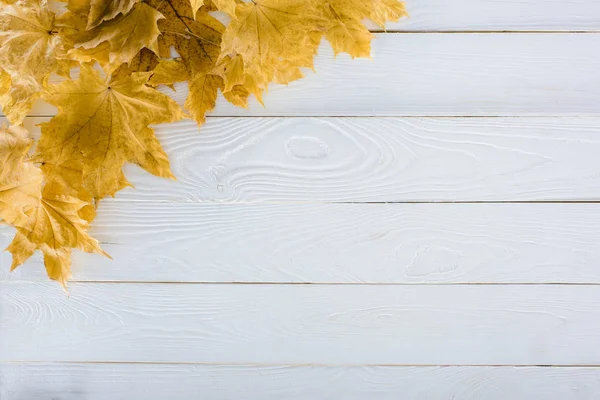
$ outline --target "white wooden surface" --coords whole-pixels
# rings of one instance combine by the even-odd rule
[[[558,115],[599,115],[600,93],[600,52],[591,50],[600,47],[600,33],[512,33],[508,34],[470,33],[447,34],[435,33],[377,34],[373,42],[372,59],[352,59],[344,54],[334,59],[329,45],[325,41],[315,64],[316,74],[307,70],[305,79],[293,82],[288,85],[274,85],[264,98],[266,109],[252,98],[249,109],[234,107],[221,98],[213,115],[220,116],[466,116],[535,116]],[[178,83],[175,94],[170,88],[163,88],[182,104],[187,95],[187,85]],[[52,115],[56,109],[39,102],[32,115]]]
[[[1,321],[0,361],[100,361],[220,363],[315,364],[340,365],[360,364],[379,365],[600,365],[600,285],[356,285],[225,284],[71,283],[71,297],[65,296],[57,284],[45,282],[0,282]]]
[[[122,400],[140,399],[149,400],[186,400],[192,398],[229,400],[250,399],[273,400],[331,400],[335,399],[354,400],[398,400],[400,392],[403,400],[446,400],[450,399],[473,400],[539,399],[594,399],[600,397],[600,372],[594,368],[571,367],[567,368],[513,367],[453,367],[439,366],[417,367],[385,366],[311,366],[249,365],[121,364],[26,363],[6,365],[0,372],[0,397],[10,399],[45,400],[49,399]]]
[[[405,0],[411,18],[394,23],[390,23],[387,27],[387,31],[421,31],[425,32],[438,31],[588,31],[596,31],[600,29],[600,5],[597,1],[585,0],[519,0],[515,1],[497,0]],[[369,25],[374,30],[380,30],[376,25]]]
[[[113,259],[76,252],[73,278],[78,281],[122,281],[145,282],[361,283],[436,284],[469,283],[600,283],[600,207],[596,204],[289,204],[254,205],[174,203],[122,203],[106,201],[102,203],[92,232]],[[0,280],[47,282],[42,257],[37,255],[34,262],[11,273],[5,268],[0,269]],[[5,248],[12,238],[12,230],[3,227],[0,231],[0,247]],[[10,264],[10,254],[2,253],[0,261],[6,265]]]
[[[417,0],[407,2],[412,19],[388,26],[388,33],[376,33],[372,60],[333,59],[325,44],[317,60],[317,74],[268,92],[265,109],[253,103],[248,111],[221,104],[200,132],[189,120],[156,129],[171,159],[177,182],[154,178],[129,165],[126,172],[136,186],[101,204],[93,232],[115,260],[75,252],[70,298],[45,278],[40,256],[9,275],[10,255],[0,254],[0,396],[1,400],[58,399],[350,399],[467,400],[595,399],[600,397],[600,163],[600,3],[587,0]],[[26,124],[37,135],[35,125],[55,113],[52,107],[38,104]],[[0,227],[0,245],[5,248],[14,233],[7,227]],[[173,97],[186,97],[182,87]]]
[[[514,118],[268,118],[211,118],[199,131],[193,120],[157,126],[157,135],[170,157],[176,181],[157,178],[132,165],[126,168],[127,177],[136,187],[119,192],[116,201],[255,202],[296,202],[511,201],[600,200],[600,118],[554,117]],[[35,135],[40,135],[37,125],[49,118],[29,118],[24,123]]]

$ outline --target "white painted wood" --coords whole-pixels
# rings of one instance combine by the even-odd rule
[[[555,400],[573,400],[600,398],[600,372],[599,368],[474,367],[322,366],[193,365],[173,364],[164,365],[150,364],[66,364],[40,363],[36,364],[0,364],[0,397],[4,400],[45,400],[49,399],[74,400],[125,400],[136,399],[153,400],[198,398],[216,400],[260,399],[265,400],[329,400],[333,399],[356,400],[449,400],[530,400],[534,399]]]
[[[406,6],[411,18],[388,24],[388,31],[499,31],[578,30],[600,30],[600,5],[597,1],[589,0],[521,0],[517,1],[495,0],[405,0]],[[379,30],[375,24],[369,24],[370,29]]]
[[[330,46],[324,43],[315,62],[316,74],[307,71],[306,78],[292,83],[288,86],[274,85],[265,98],[266,109],[253,99],[248,110],[234,107],[221,98],[213,115],[220,116],[420,116],[502,116],[599,115],[600,93],[600,52],[592,50],[600,47],[600,34],[377,34],[373,44],[372,59],[350,60],[349,56],[343,54],[334,59]],[[182,83],[174,94],[168,87],[163,90],[182,103],[187,95],[186,85]],[[31,115],[54,115],[55,108],[40,102]]]
[[[1,282],[0,287],[0,361],[100,361],[311,364],[542,365],[600,365],[600,286],[542,285],[473,285],[409,286],[379,285],[356,286],[338,285],[235,285],[74,283],[70,286],[71,296],[66,297],[57,283],[17,283]]]
[[[600,204],[371,204],[231,205],[151,203],[118,203],[107,201],[101,204],[92,232],[113,259],[76,252],[73,265],[75,281],[223,282],[400,283],[600,283]],[[0,256],[0,280],[47,281],[41,255],[9,274],[10,254],[4,251]],[[0,230],[0,250],[7,247],[12,237],[12,229],[3,226]]]
[[[450,2],[446,0],[409,0],[405,2],[411,18],[404,18],[397,22],[388,23],[386,27],[387,32],[416,31],[429,32],[500,31],[596,31],[600,29],[600,5],[596,2],[588,0],[524,0],[508,2],[504,0],[455,0]],[[226,13],[216,12],[212,14],[225,24],[229,24],[229,18]],[[372,32],[385,31],[381,27],[369,21],[364,21]]]
[[[157,129],[157,134],[169,156],[176,181],[154,177],[136,166],[126,167],[126,176],[136,186],[119,192],[116,199],[125,201],[260,202],[326,202],[479,201],[600,200],[600,118],[537,118],[217,118],[211,119],[199,131],[192,121],[161,125]],[[25,121],[30,129],[47,118],[32,118]]]

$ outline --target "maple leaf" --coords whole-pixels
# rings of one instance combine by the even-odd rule
[[[370,43],[372,39],[372,35],[362,22],[362,19],[367,18],[370,14],[370,8],[367,1],[359,0],[326,0],[315,2],[315,12],[322,17],[321,21],[323,24],[320,28],[324,33],[325,38],[330,42],[335,54],[342,52],[346,52],[353,57],[368,57],[370,54]]]
[[[312,68],[318,42],[315,33],[315,17],[305,11],[311,2],[304,0],[291,0],[283,2],[276,0],[256,0],[250,3],[243,3],[236,6],[235,17],[229,24],[223,36],[221,58],[233,55],[239,55],[243,61],[244,73],[252,84],[248,85],[251,92],[260,98],[260,93],[267,88],[268,83],[279,77],[284,79],[285,83],[302,76],[299,67]]]
[[[0,163],[2,166],[2,170],[0,170],[0,181],[4,181],[22,173],[24,159],[28,151],[33,144],[33,140],[28,137],[28,133],[25,128],[18,126],[7,128],[4,125],[0,130]]]
[[[159,39],[160,55],[165,58],[171,58],[171,47],[172,45],[191,75],[196,72],[207,73],[214,67],[221,51],[221,38],[225,27],[207,12],[202,10],[194,16],[191,6],[187,0],[148,0],[148,4],[154,8],[166,18],[159,21],[158,25],[162,34]]]
[[[374,22],[382,28],[385,28],[386,21],[397,21],[403,17],[408,16],[404,3],[400,2],[397,0],[371,0],[370,12],[368,18]]]
[[[41,195],[42,179],[42,173],[30,162],[26,162],[25,157],[33,142],[24,128],[17,126],[7,128],[3,126],[0,130],[0,160],[2,167],[0,171],[0,218],[13,225],[19,226],[27,220],[27,213],[38,204]]]
[[[123,78],[132,74],[136,72],[146,72],[153,71],[158,65],[160,61],[157,55],[153,51],[146,48],[144,48],[127,64],[122,64],[112,75],[112,79]]]
[[[84,217],[89,214],[80,215],[80,211],[90,205],[89,203],[64,193],[65,188],[55,182],[49,182],[44,186],[41,199],[36,208],[30,212],[28,219],[22,224],[17,227],[17,232],[13,240],[7,249],[13,256],[11,271],[25,262],[37,249],[41,250],[44,256],[44,263],[49,277],[60,282],[62,286],[66,288],[67,280],[71,277],[70,266],[71,248],[76,248],[87,252],[100,254],[109,257],[100,247],[98,241],[88,234],[89,221]]]
[[[162,60],[156,65],[152,71],[152,75],[149,81],[150,84],[154,86],[161,85],[166,85],[171,86],[175,83],[189,80],[189,71],[185,64],[179,59],[173,60]]]
[[[196,74],[189,84],[189,94],[185,102],[184,107],[191,112],[190,113],[195,120],[200,123],[205,123],[205,113],[212,110],[215,108],[217,99],[218,89],[222,89],[223,85],[223,81],[222,78],[216,75],[208,74]]]
[[[9,5],[5,5],[0,8],[0,66],[11,78],[10,90],[5,90],[2,101],[4,112],[11,123],[16,124],[20,123],[31,108],[33,100],[40,94],[44,83],[52,72],[57,72],[63,75],[68,75],[69,63],[66,59],[67,45],[60,36],[56,34],[54,22],[54,14],[48,8],[46,0],[22,0]]]
[[[0,218],[18,230],[8,249],[13,253],[13,270],[38,250],[42,251],[48,275],[65,286],[70,274],[70,256],[73,248],[106,255],[88,232],[99,200],[130,185],[123,173],[124,163],[134,162],[157,176],[172,177],[168,159],[149,125],[177,120],[185,116],[177,104],[153,87],[187,81],[189,93],[184,106],[199,124],[205,123],[205,114],[215,107],[219,90],[230,103],[245,108],[252,93],[262,104],[262,95],[271,82],[287,83],[302,77],[302,68],[313,68],[313,60],[322,37],[330,41],[335,53],[346,52],[353,57],[369,57],[372,35],[361,22],[368,17],[383,28],[386,21],[407,15],[402,2],[393,0],[68,0],[67,11],[57,16],[48,9],[47,0],[0,0],[0,104],[13,126],[0,129]],[[49,122],[42,124],[42,135],[33,158],[27,156],[32,142],[24,128],[18,127],[38,96],[58,107],[58,114]],[[232,18],[227,28],[211,15],[212,11],[223,11]],[[48,85],[48,78],[54,72],[68,79],[57,85]],[[69,69],[74,66],[81,66],[78,80],[69,79]],[[97,62],[107,72],[105,76],[91,65]],[[172,58],[173,48],[180,56]]]
[[[42,133],[38,146],[35,160],[56,165],[77,163],[83,167],[83,185],[95,198],[99,199],[107,195],[113,195],[127,184],[122,172],[123,165],[127,162],[133,162],[155,175],[166,177],[172,177],[167,157],[149,125],[179,120],[184,116],[178,105],[167,96],[146,85],[151,73],[135,73],[130,76],[104,79],[98,72],[89,66],[83,66],[78,80],[74,81],[68,80],[50,87],[44,98],[50,103],[58,106],[58,113],[50,122],[42,124]]]
[[[155,69],[154,83],[171,84],[175,82],[189,80],[189,95],[184,105],[197,122],[203,123],[205,113],[213,109],[215,105],[218,92],[223,86],[222,78],[213,72],[221,52],[221,38],[225,27],[204,9],[194,13],[188,0],[149,0],[148,4],[156,8],[166,19],[159,21],[159,27],[162,33],[159,39],[160,53],[163,57],[169,57],[172,45],[180,57],[178,64],[169,63],[163,63]],[[172,79],[167,78],[167,68]]]
[[[126,14],[141,0],[91,0],[89,13],[86,25],[86,29],[88,30],[99,25],[104,21],[110,20],[114,18],[119,14]]]
[[[314,2],[314,13],[319,16],[318,21],[318,29],[323,32],[325,37],[331,44],[335,54],[345,52],[354,57],[368,57],[370,53],[370,43],[373,37],[363,23],[363,19],[372,19],[381,26],[385,26],[385,20],[397,20],[406,14],[403,3],[393,0],[324,0]]]
[[[115,18],[104,22],[92,29],[81,34],[73,49],[69,51],[69,55],[84,62],[94,59],[104,64],[106,69],[112,71],[124,63],[129,63],[144,47],[158,54],[158,37],[160,33],[157,22],[163,18],[160,12],[144,3],[139,3],[134,5],[130,12],[126,14],[121,14]],[[108,51],[108,66],[106,62],[106,55]]]

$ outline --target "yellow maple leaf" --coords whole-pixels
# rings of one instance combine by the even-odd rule
[[[67,75],[69,64],[66,60],[67,45],[55,30],[54,15],[48,8],[46,0],[21,0],[9,5],[5,5],[0,8],[0,67],[11,77],[11,84],[2,102],[5,114],[11,123],[16,124],[21,122],[31,107],[33,101],[40,93],[44,83],[51,73],[56,72]]]
[[[371,0],[371,5],[368,18],[374,22],[382,28],[385,28],[386,21],[397,21],[403,17],[408,16],[405,6],[405,4],[397,0]]]
[[[205,114],[215,108],[217,99],[218,90],[223,88],[223,82],[222,78],[216,75],[208,74],[196,74],[189,84],[189,94],[184,105],[194,119],[201,124],[205,122]]]
[[[123,78],[132,74],[136,72],[146,72],[153,71],[158,65],[160,61],[158,56],[153,51],[146,48],[144,48],[127,64],[122,64],[112,75],[112,79]]]
[[[13,256],[11,271],[25,262],[37,249],[41,250],[44,256],[44,262],[49,277],[60,282],[64,288],[71,275],[70,268],[70,257],[72,247],[91,253],[101,254],[110,257],[100,247],[98,241],[88,234],[89,222],[80,215],[80,211],[89,206],[89,203],[72,196],[64,194],[65,188],[55,182],[49,182],[44,187],[41,200],[36,208],[31,211],[26,222],[17,227],[17,234],[7,249]]]
[[[371,19],[379,25],[384,27],[387,20],[397,20],[406,14],[403,3],[396,0],[321,0],[313,2],[315,15],[318,16],[318,29],[323,32],[325,37],[331,44],[335,54],[345,52],[354,57],[368,57],[370,53],[370,43],[373,37],[363,23],[363,19]]]
[[[88,66],[83,66],[78,80],[74,81],[68,80],[50,87],[45,97],[48,102],[58,107],[58,113],[50,122],[42,124],[42,133],[37,149],[36,160],[56,165],[77,163],[83,167],[83,186],[97,199],[114,194],[121,189],[126,181],[122,172],[123,165],[127,162],[133,162],[155,175],[166,177],[172,177],[167,157],[149,125],[179,120],[184,116],[178,105],[167,96],[146,85],[151,73],[135,73],[130,76],[107,79],[101,77],[99,72]]]
[[[2,166],[0,173],[0,217],[6,222],[16,226],[22,225],[27,219],[27,212],[37,206],[41,195],[42,177],[41,171],[30,162],[25,161],[26,155],[33,142],[24,128],[17,126],[7,128],[3,126],[0,130],[0,162]]]
[[[242,85],[235,85],[228,91],[222,92],[225,99],[234,105],[238,107],[247,108],[248,106],[248,99],[250,95],[249,91]]]
[[[370,13],[370,9],[365,1],[361,0],[326,0],[315,2],[315,12],[322,17],[323,24],[320,28],[324,33],[325,38],[330,42],[335,54],[342,52],[346,52],[353,57],[368,57],[370,54],[370,44],[373,36],[362,22],[362,19],[367,17]]]
[[[73,49],[69,51],[69,56],[85,61],[93,58],[102,63],[106,61],[106,51],[108,51],[108,63],[105,68],[112,71],[124,63],[129,63],[144,47],[158,54],[158,37],[160,33],[157,22],[163,18],[160,12],[144,3],[139,3],[134,5],[129,13],[119,15],[115,18],[104,22],[92,29],[81,34]]]
[[[26,129],[20,126],[13,126],[9,128],[4,126],[0,128],[0,163],[2,166],[2,170],[0,170],[0,182],[9,179],[15,175],[21,175],[26,154],[33,144],[33,140],[30,138]]]
[[[87,30],[91,29],[101,24],[102,22],[110,20],[114,18],[119,14],[126,14],[141,0],[91,0],[89,13],[86,25]]]
[[[215,73],[222,77],[224,84],[224,91],[230,91],[235,86],[244,84],[246,77],[244,70],[244,66],[242,58],[239,54],[232,57],[227,56],[216,66]]]
[[[181,58],[175,63],[162,61],[155,71],[154,84],[171,84],[175,82],[189,80],[189,96],[185,103],[185,107],[199,124],[203,122],[205,113],[213,109],[215,104],[219,89],[222,88],[222,78],[213,72],[221,52],[221,42],[222,34],[225,28],[220,22],[203,9],[194,14],[188,0],[149,0],[148,4],[156,8],[166,19],[159,21],[159,27],[162,33],[159,39],[160,53],[165,58],[170,56],[172,45]]]
[[[215,65],[221,51],[220,47],[222,34],[225,28],[219,21],[203,10],[194,15],[188,0],[149,0],[148,4],[152,6],[166,18],[158,23],[162,35],[159,39],[160,55],[165,58],[171,58],[171,46],[175,49],[190,74],[199,73],[208,73]]]
[[[0,0],[0,104],[13,126],[0,129],[0,218],[18,230],[8,250],[13,253],[13,270],[39,249],[43,254],[48,275],[65,286],[70,274],[70,255],[73,248],[105,255],[88,231],[99,200],[130,185],[123,174],[123,164],[132,161],[157,176],[172,177],[168,159],[149,125],[177,120],[185,116],[177,104],[153,87],[163,84],[173,87],[175,82],[188,81],[189,94],[184,106],[199,124],[205,122],[205,114],[215,107],[219,90],[230,103],[245,108],[252,93],[260,101],[270,82],[287,83],[302,77],[302,68],[313,68],[313,60],[322,37],[329,40],[335,53],[346,52],[353,57],[369,57],[372,36],[362,22],[368,18],[381,26],[406,14],[403,3],[393,0],[68,0],[67,11],[57,16],[49,10],[47,0]],[[33,101],[42,94],[45,100],[58,107],[58,114],[49,122],[42,124],[42,135],[32,161],[42,163],[38,169],[27,155],[32,143],[24,129],[18,126],[30,109]],[[56,73],[69,78],[69,67],[81,66],[79,78],[48,86],[49,74]],[[232,18],[227,28],[211,15],[212,11],[223,11]],[[91,65],[97,62],[108,72],[104,75]]]
[[[221,58],[233,55],[240,55],[243,60],[244,72],[255,85],[249,91],[258,96],[276,76],[301,77],[300,67],[312,68],[318,42],[314,33],[316,31],[314,14],[306,11],[311,2],[304,0],[291,0],[282,2],[278,0],[256,0],[249,3],[241,3],[236,6],[235,17],[228,25],[223,36]]]
[[[152,86],[163,85],[171,86],[175,83],[189,80],[189,70],[180,59],[167,60],[161,60],[152,71],[152,74],[149,82]]]

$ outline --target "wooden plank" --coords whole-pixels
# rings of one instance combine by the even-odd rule
[[[387,202],[410,201],[479,201],[600,200],[600,118],[539,118],[211,118],[199,134],[195,123],[190,121],[158,126],[157,134],[170,158],[177,181],[157,178],[132,165],[126,168],[126,176],[136,186],[119,192],[117,200],[133,201],[252,202]],[[31,118],[25,124],[30,128],[47,119]]]
[[[405,2],[411,18],[404,18],[397,22],[388,23],[386,27],[387,32],[418,32],[512,31],[598,31],[600,27],[600,3],[587,0],[521,0],[517,2],[507,2],[503,0],[455,0],[451,2],[444,0],[409,0]],[[364,21],[372,32],[381,32],[385,30],[369,21]],[[229,21],[229,17],[224,13],[212,13],[226,25]]]
[[[600,286],[544,285],[472,285],[404,286],[382,285],[269,285],[123,284],[73,283],[70,287],[71,297],[66,297],[57,283],[17,283],[1,282],[0,287],[0,361],[147,362],[321,364],[478,365],[600,365],[600,307]]]
[[[142,364],[84,364],[38,363],[32,364],[0,364],[0,396],[5,400],[40,399],[85,400],[120,400],[139,399],[150,400],[202,398],[206,399],[319,400],[343,399],[402,400],[471,400],[475,399],[496,400],[529,400],[533,399],[560,400],[592,399],[600,397],[600,372],[599,368],[481,367],[437,367],[351,366],[228,365]]]
[[[288,86],[274,85],[265,98],[265,109],[253,99],[248,110],[237,108],[220,99],[213,115],[222,116],[533,116],[560,115],[598,115],[600,100],[600,52],[589,51],[600,47],[600,34],[574,34],[377,34],[373,44],[373,59],[351,60],[346,54],[334,58],[328,43],[324,43],[315,62],[317,74],[307,71],[307,77]],[[31,115],[53,115],[56,109],[40,102]],[[186,85],[181,83],[177,92],[163,88],[182,104],[187,94]]]
[[[522,0],[516,1],[494,0],[405,0],[406,6],[411,18],[388,24],[387,31],[538,31],[567,30],[598,30],[600,26],[600,5],[597,1],[583,0]],[[374,30],[381,30],[375,25],[370,23],[369,27]]]
[[[376,204],[232,205],[149,203],[118,203],[107,201],[101,204],[92,232],[113,259],[76,252],[73,265],[74,279],[81,281],[225,282],[386,283],[412,284],[421,283],[600,283],[600,204]],[[48,281],[39,253],[30,262],[9,274],[10,254],[4,251],[0,256],[0,280]],[[6,248],[12,238],[12,229],[3,226],[0,230],[0,249]]]

